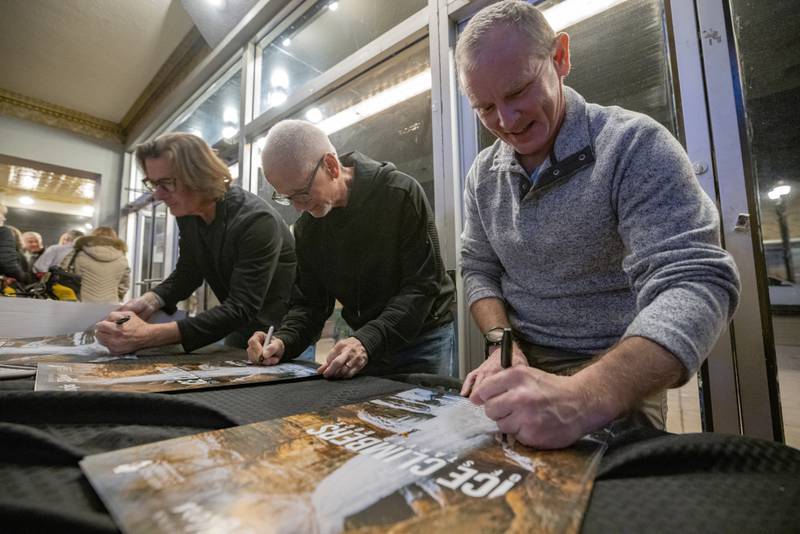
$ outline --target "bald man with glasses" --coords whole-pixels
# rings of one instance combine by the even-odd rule
[[[443,267],[432,212],[419,182],[385,162],[377,162],[355,151],[339,157],[328,137],[317,127],[307,121],[287,120],[272,126],[262,152],[262,167],[267,180],[275,190],[271,198],[278,204],[293,206],[301,215],[294,227],[298,262],[297,279],[287,315],[267,346],[265,333],[259,331],[250,339],[248,353],[251,361],[270,365],[298,356],[317,339],[337,300],[342,303],[342,317],[353,330],[353,335],[336,343],[320,369],[326,378],[349,378],[357,374],[384,375],[415,373],[454,374],[455,340],[452,310],[454,286]]]

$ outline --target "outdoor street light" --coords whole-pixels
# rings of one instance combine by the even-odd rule
[[[791,186],[783,184],[774,186],[767,194],[769,199],[776,201],[776,211],[778,219],[783,251],[783,256],[787,281],[795,283],[793,263],[789,230],[786,218],[786,203],[785,199],[791,190]]]

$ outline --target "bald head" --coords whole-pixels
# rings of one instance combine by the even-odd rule
[[[300,120],[284,120],[273,126],[269,131],[261,154],[263,171],[268,180],[273,173],[279,173],[283,176],[289,174],[302,178],[308,175],[322,155],[328,153],[336,154],[336,150],[324,132],[312,123]]]

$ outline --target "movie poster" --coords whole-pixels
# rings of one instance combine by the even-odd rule
[[[501,441],[495,424],[465,398],[422,389],[411,390],[358,404],[184,437],[86,457],[80,465],[119,527],[125,532],[323,533],[444,532],[578,532],[604,444],[585,438],[567,450],[539,451]]]
[[[211,388],[258,383],[295,380],[318,376],[315,367],[291,363],[284,363],[273,366],[254,366],[243,360],[185,363],[140,361],[122,364],[118,363],[38,363],[34,391],[86,391],[95,390],[149,393]]]

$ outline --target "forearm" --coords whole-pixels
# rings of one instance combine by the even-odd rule
[[[585,427],[590,431],[600,427],[632,410],[645,398],[658,392],[676,385],[680,382],[685,372],[685,367],[674,355],[656,343],[642,337],[630,337],[621,342],[593,363],[574,375],[575,384],[585,397],[586,405],[592,408],[585,413],[586,421]]]
[[[493,328],[501,327],[506,328],[510,326],[506,310],[504,301],[498,298],[486,298],[475,301],[469,309],[481,332],[484,333]]]
[[[181,342],[181,337],[177,322],[173,321],[172,322],[157,324],[147,324],[146,347],[155,347],[179,343]]]

